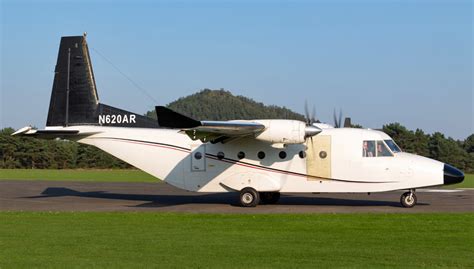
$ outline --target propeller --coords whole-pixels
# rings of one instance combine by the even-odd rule
[[[315,122],[319,123],[319,120],[317,120],[316,115],[316,109],[314,105],[313,105],[312,109],[312,113],[310,115],[307,99],[305,102],[305,117],[306,121],[305,134],[306,145],[305,145],[305,155],[309,157],[305,160],[313,159],[310,156],[314,156],[314,152],[313,137],[314,136],[318,134],[322,131],[321,129],[313,125]]]
[[[342,108],[341,110],[340,108],[339,115],[336,114],[336,110],[335,108],[333,113],[334,127],[337,128],[341,128],[342,116]]]
[[[313,105],[312,109],[312,113],[310,114],[308,106],[308,102],[306,100],[305,103],[305,117],[307,125],[313,125],[313,123],[320,123],[320,122],[316,117],[316,109],[314,105]]]
[[[306,99],[304,108],[305,112],[305,119],[306,125],[311,125],[311,119],[309,111],[308,104],[307,100]]]
[[[305,138],[311,138],[315,135],[316,135],[322,131],[321,129],[313,125],[313,123],[318,122],[319,122],[316,118],[316,110],[314,105],[312,111],[312,112],[310,115],[307,99],[305,102],[305,117],[306,121],[305,134]]]

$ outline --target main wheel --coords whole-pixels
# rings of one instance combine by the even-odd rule
[[[265,204],[274,204],[278,202],[280,197],[280,193],[278,192],[263,192],[261,193],[260,194],[261,202]]]
[[[242,189],[240,192],[240,202],[241,206],[246,207],[254,207],[258,205],[260,201],[259,193],[254,189],[250,187],[249,187]]]
[[[406,208],[411,208],[415,206],[417,202],[417,198],[414,192],[406,192],[402,194],[400,200],[401,205]]]

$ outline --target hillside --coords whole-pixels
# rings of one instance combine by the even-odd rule
[[[243,96],[235,96],[230,92],[222,89],[216,90],[205,89],[199,92],[179,99],[167,105],[171,109],[188,116],[200,120],[223,120],[246,119],[295,119],[304,121],[304,116],[294,112],[284,107],[263,104]],[[155,111],[150,111],[145,114],[151,118],[156,118]]]

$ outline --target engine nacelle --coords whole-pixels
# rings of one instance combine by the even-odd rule
[[[306,133],[306,125],[304,122],[295,120],[257,120],[258,123],[265,125],[266,129],[261,133],[257,135],[255,139],[268,142],[275,144],[295,144],[304,143],[307,136]]]

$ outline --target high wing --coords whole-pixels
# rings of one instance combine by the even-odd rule
[[[243,121],[239,120],[233,121],[198,121],[188,117],[162,106],[157,106],[156,109],[157,116],[160,127],[180,129],[188,135],[192,140],[200,140],[204,142],[222,142],[241,137],[244,137],[258,134],[265,130],[265,126],[259,123],[248,121]]]

